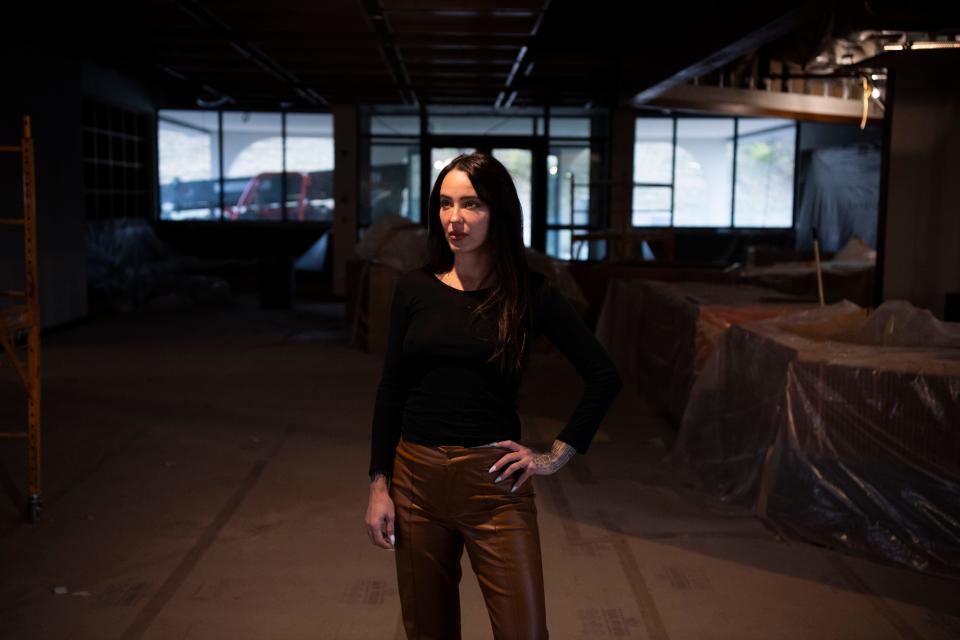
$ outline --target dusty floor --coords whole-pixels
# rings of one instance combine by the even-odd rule
[[[43,352],[45,509],[38,525],[19,523],[25,481],[23,444],[0,440],[0,639],[196,638],[200,639],[403,638],[392,552],[371,546],[364,531],[370,420],[382,357],[346,347],[341,305],[311,305],[287,313],[261,311],[249,302],[232,309],[102,318],[46,337]],[[547,613],[551,638],[749,639],[860,638],[865,640],[960,638],[960,584],[775,538],[750,514],[682,488],[663,459],[671,434],[652,407],[624,392],[586,456],[578,457],[557,475],[535,478],[547,588]],[[527,445],[548,445],[575,404],[581,383],[567,361],[541,357],[528,371],[521,402]],[[465,639],[491,638],[490,626],[473,571],[464,555],[463,626]],[[0,418],[8,428],[20,408],[11,370],[0,369]]]

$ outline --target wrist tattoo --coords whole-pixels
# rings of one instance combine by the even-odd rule
[[[560,440],[555,440],[553,444],[550,452],[538,453],[533,455],[534,464],[537,468],[542,469],[548,474],[556,473],[576,452],[576,448]]]
[[[379,478],[384,478],[387,488],[389,489],[391,481],[391,474],[383,471],[377,471],[370,474],[370,478],[371,484]]]

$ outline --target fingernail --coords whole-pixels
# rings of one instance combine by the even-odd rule
[[[516,485],[512,486],[510,491],[512,492],[516,489]]]
[[[395,544],[395,536],[394,534],[390,534],[389,537],[392,546],[393,545]]]
[[[501,478],[502,477],[498,475],[495,479],[494,481],[497,482],[499,482]]]
[[[496,465],[494,465],[487,471],[493,473],[496,469]]]

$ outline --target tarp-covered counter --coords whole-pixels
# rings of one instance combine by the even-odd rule
[[[606,300],[598,322],[597,335],[614,357],[625,378],[636,385],[645,394],[658,398],[670,418],[678,425],[684,412],[690,388],[724,331],[733,325],[748,321],[774,317],[808,308],[809,304],[797,302],[790,296],[754,286],[696,282],[627,281],[613,280],[608,287]]]
[[[871,314],[848,301],[795,315],[730,327],[694,385],[672,455],[707,485],[732,500],[752,502],[759,516],[785,535],[894,561],[933,573],[960,575],[960,325],[939,322],[929,313],[902,302],[886,303]]]

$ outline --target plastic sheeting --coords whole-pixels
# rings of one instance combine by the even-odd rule
[[[723,332],[735,324],[792,313],[808,307],[774,291],[752,286],[692,282],[626,281],[615,279],[609,283],[606,298],[597,325],[597,337],[614,357],[627,382],[636,384],[643,393],[656,397],[675,424],[679,425],[694,380],[713,352]]]
[[[823,261],[821,265],[825,302],[832,303],[848,300],[864,306],[873,305],[874,291],[875,257],[864,256],[855,258],[843,258]],[[786,262],[768,266],[742,268],[739,274],[741,282],[764,287],[785,293],[806,297],[814,300],[818,300],[818,291],[816,267],[813,261],[806,262]]]
[[[227,281],[221,278],[184,273],[182,259],[158,238],[149,224],[143,219],[114,219],[88,223],[87,231],[87,279],[92,305],[112,311],[128,311],[145,308],[160,310],[201,306],[221,306],[229,303],[232,292]]]
[[[813,151],[810,167],[801,197],[795,228],[798,249],[812,248],[812,228],[817,227],[821,250],[833,252],[838,250],[854,235],[864,239],[871,246],[875,247],[878,221],[881,153],[876,145],[858,145],[850,147],[826,148]]]
[[[732,500],[752,503],[760,516],[784,535],[885,559],[931,573],[960,576],[960,325],[942,322],[904,302],[885,303],[872,314],[852,303],[845,302],[785,317],[732,327],[722,335],[718,348],[693,387],[672,457],[694,471],[701,482]]]

